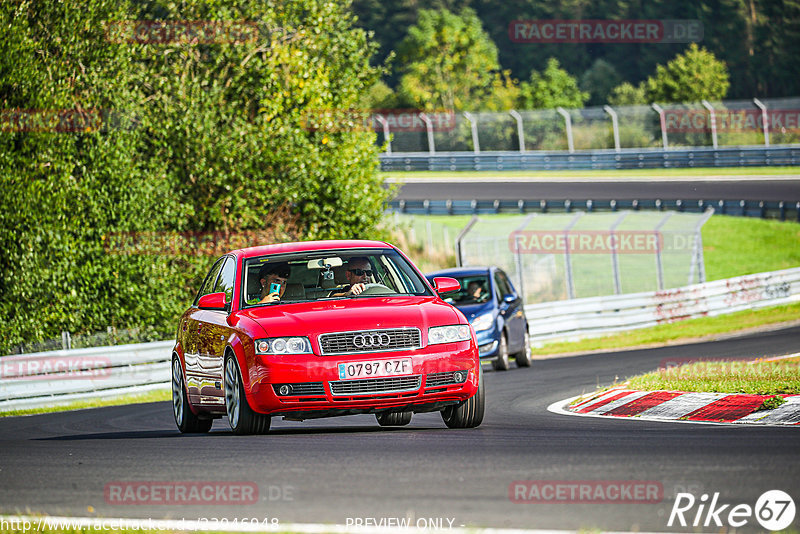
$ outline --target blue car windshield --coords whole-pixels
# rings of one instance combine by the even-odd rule
[[[487,302],[490,298],[490,285],[487,275],[473,275],[469,276],[455,277],[461,283],[461,288],[459,291],[447,294],[447,302],[457,305],[464,305],[477,304]]]

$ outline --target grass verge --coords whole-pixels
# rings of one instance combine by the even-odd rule
[[[718,316],[693,319],[601,337],[571,342],[560,342],[548,344],[534,349],[534,355],[542,356],[600,350],[645,347],[745,330],[762,326],[784,323],[800,319],[800,302],[754,310],[749,310]]]
[[[786,269],[800,265],[800,225],[796,222],[756,219],[718,215],[713,215],[702,228],[703,247],[707,280],[715,280],[750,274]]]
[[[45,413],[67,411],[82,409],[121,405],[155,402],[171,400],[171,391],[167,389],[140,394],[132,395],[125,395],[111,399],[99,399],[87,401],[81,401],[57,406],[29,409],[13,410],[4,412],[0,412],[0,417],[26,415],[31,415]]]
[[[769,395],[796,394],[800,393],[800,358],[771,361],[704,361],[673,367],[662,368],[656,371],[634,377],[628,380],[626,386],[632,389],[645,391],[664,390],[673,390],[691,392],[709,392]],[[782,403],[782,399],[764,403],[760,409],[774,409]]]

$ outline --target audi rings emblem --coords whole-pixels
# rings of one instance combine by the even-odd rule
[[[352,341],[354,346],[359,349],[372,348],[385,348],[389,346],[392,341],[388,333],[365,333],[363,334],[357,334]]]

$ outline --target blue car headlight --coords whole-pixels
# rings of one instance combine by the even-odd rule
[[[488,330],[492,328],[494,322],[493,317],[491,312],[476,316],[471,322],[473,327],[476,332],[481,331]]]

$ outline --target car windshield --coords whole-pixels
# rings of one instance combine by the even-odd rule
[[[244,307],[334,299],[366,298],[378,296],[421,295],[432,295],[431,291],[409,262],[393,249],[349,250],[310,251],[302,253],[260,256],[245,260],[243,282]]]
[[[488,275],[481,275],[457,276],[453,277],[460,282],[461,288],[459,291],[447,294],[446,302],[459,306],[472,304],[483,303],[489,300],[490,296]]]

